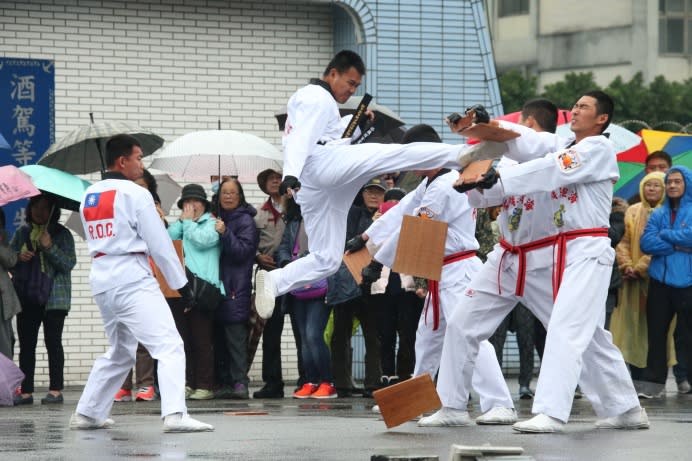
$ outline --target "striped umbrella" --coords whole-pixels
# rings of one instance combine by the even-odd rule
[[[47,151],[37,163],[42,165],[59,169],[74,174],[84,174],[106,170],[105,157],[105,145],[108,139],[117,134],[128,134],[133,136],[140,142],[144,156],[149,155],[162,146],[164,141],[161,137],[153,133],[126,122],[93,122],[89,125],[83,126],[70,132],[51,145]]]

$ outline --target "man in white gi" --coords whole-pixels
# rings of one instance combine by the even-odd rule
[[[562,432],[570,414],[574,391],[578,381],[601,419],[595,423],[598,428],[649,428],[646,412],[641,408],[622,356],[604,328],[604,307],[614,255],[607,234],[613,186],[619,175],[613,144],[602,134],[612,118],[613,102],[604,92],[596,91],[583,95],[573,107],[571,127],[575,137],[569,140],[502,121],[502,126],[521,132],[520,137],[508,142],[508,157],[524,163],[499,169],[485,175],[481,185],[489,190],[472,192],[470,200],[475,207],[503,204],[500,222],[503,239],[488,256],[486,264],[474,276],[461,303],[449,319],[442,355],[438,391],[446,410],[466,412],[468,390],[480,341],[489,337],[517,302],[522,302],[548,327],[546,345],[533,407],[534,418],[512,426],[519,432]]]
[[[459,194],[452,187],[460,176],[459,171],[439,168],[415,173],[426,178],[417,188],[402,199],[399,203],[378,219],[361,235],[362,240],[367,241],[369,249],[378,249],[375,254],[376,260],[389,267],[393,265],[403,215],[421,216],[449,223],[445,245],[445,255],[440,282],[429,281],[425,307],[418,324],[415,346],[416,363],[413,375],[418,376],[427,373],[434,377],[439,367],[446,325],[446,319],[454,312],[473,274],[483,265],[475,253],[479,246],[475,236],[475,210],[469,206],[466,194]],[[480,343],[477,366],[473,376],[473,386],[480,397],[481,414],[475,421],[479,424],[513,424],[517,419],[512,399],[501,371],[493,346],[486,340]],[[430,125],[417,125],[408,130],[403,142],[423,141],[442,142],[435,131]],[[466,418],[446,422],[442,418],[432,425],[446,425],[463,426],[472,424],[467,412]]]
[[[158,371],[164,432],[189,432],[212,431],[213,427],[188,416],[185,401],[185,357],[182,340],[177,330],[170,310],[155,278],[148,260],[149,254],[161,270],[170,286],[178,290],[192,309],[192,295],[183,269],[154,204],[151,194],[133,181],[143,175],[142,152],[139,142],[130,135],[115,135],[106,144],[106,160],[108,168],[103,180],[87,188],[80,210],[89,251],[93,259],[90,275],[90,282],[94,298],[100,310],[111,348],[96,360],[76,409],[70,420],[70,429],[98,429],[111,427],[114,423],[109,417],[115,394],[133,365],[138,342],[142,344],[158,362]]]
[[[365,73],[365,67],[361,58],[353,51],[341,51],[329,63],[321,79],[316,79],[293,94],[287,105],[287,119],[283,141],[284,147],[283,179],[279,192],[293,194],[301,209],[310,243],[310,254],[272,272],[260,270],[257,276],[256,304],[258,311],[271,311],[275,297],[310,282],[329,276],[337,271],[342,260],[346,230],[347,213],[357,192],[370,178],[392,171],[459,166],[455,161],[459,156],[471,156],[479,149],[495,150],[495,154],[501,155],[505,146],[486,143],[470,147],[461,144],[456,146],[437,143],[414,143],[409,145],[364,143],[351,145],[352,138],[342,138],[345,129],[351,120],[351,116],[341,117],[337,103],[346,102],[357,90]],[[360,134],[356,129],[353,139]]]

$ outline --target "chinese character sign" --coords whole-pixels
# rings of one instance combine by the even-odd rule
[[[54,61],[46,60],[0,57],[0,132],[9,145],[11,149],[0,149],[0,166],[11,164],[22,166],[36,163],[54,141],[54,100],[55,94],[54,71]],[[7,221],[6,227],[10,237],[24,220],[26,200],[22,200],[3,206]]]

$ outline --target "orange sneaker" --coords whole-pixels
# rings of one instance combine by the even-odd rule
[[[318,388],[318,386],[314,384],[310,383],[306,383],[298,390],[293,393],[293,398],[304,399],[309,398]]]
[[[132,391],[130,390],[123,389],[121,388],[116,394],[114,398],[115,403],[116,402],[127,402],[132,401]]]
[[[137,393],[135,397],[136,401],[151,401],[156,399],[156,394],[155,390],[153,386],[149,386],[147,387],[143,387],[139,388]]]
[[[326,382],[322,382],[316,391],[313,392],[310,396],[310,398],[321,399],[326,399],[337,398],[338,395],[336,389],[332,383]]]

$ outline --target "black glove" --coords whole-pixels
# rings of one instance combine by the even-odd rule
[[[373,260],[371,263],[363,268],[361,273],[362,275],[362,285],[369,285],[376,281],[380,278],[383,265],[378,262]]]
[[[366,242],[360,234],[346,242],[345,246],[345,250],[352,253],[357,251],[361,249],[365,246]]]
[[[466,109],[466,114],[470,111],[474,111],[474,123],[487,123],[491,120],[488,113],[484,106],[479,104],[476,104]]]
[[[182,300],[186,308],[192,309],[197,305],[194,299],[194,295],[189,283],[186,283],[185,285],[177,290],[180,294],[182,296]]]
[[[289,189],[296,190],[300,188],[301,184],[296,177],[292,176],[286,176],[283,180],[280,185],[279,191],[280,195],[285,195]]]
[[[495,169],[496,168],[491,167],[487,172],[483,174],[482,178],[480,181],[473,183],[464,183],[458,186],[455,186],[454,189],[458,192],[462,193],[470,190],[475,188],[486,189],[490,189],[497,183],[499,179],[499,175]]]

